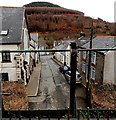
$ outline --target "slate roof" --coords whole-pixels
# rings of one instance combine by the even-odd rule
[[[60,45],[56,46],[55,47],[56,50],[60,50],[60,49],[64,50],[67,49],[68,45],[70,45],[71,42],[75,42],[74,41],[68,40],[66,41],[62,41],[62,43]],[[67,53],[65,52],[61,52],[61,54],[65,55]]]
[[[92,47],[93,49],[102,48],[113,48],[116,44],[116,37],[112,36],[105,36],[101,37],[102,36],[98,37],[95,37],[92,41]],[[85,44],[81,47],[85,48],[89,48],[90,46],[90,42],[89,42]]]
[[[8,35],[4,36],[1,36],[0,34],[0,44],[20,44],[22,41],[22,34],[24,18],[25,9],[24,8],[12,7],[0,7],[0,13],[2,17],[0,17],[0,21],[2,21],[2,29],[0,26],[0,32],[3,30],[8,30]]]

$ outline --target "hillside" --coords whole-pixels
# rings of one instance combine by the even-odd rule
[[[60,7],[60,6],[47,2],[34,2],[24,5],[26,7]]]
[[[43,37],[43,39],[51,42],[48,44],[52,44],[49,46],[52,46],[53,41],[56,40],[74,39],[76,39],[78,38],[81,31],[85,32],[86,36],[90,36],[92,21],[93,20],[94,32],[94,36],[101,35],[114,35],[114,24],[107,22],[99,18],[98,19],[92,19],[91,17],[85,16],[84,17],[84,13],[80,11],[67,9],[60,7],[47,7],[40,6],[42,7],[26,7],[26,13],[28,20],[29,30],[32,32],[40,32]]]

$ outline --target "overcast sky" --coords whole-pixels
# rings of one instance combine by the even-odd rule
[[[98,17],[102,18],[102,19],[110,22],[114,22],[114,4],[115,0],[40,0],[41,1],[50,2],[58,5],[62,7],[70,9],[77,10],[84,12],[86,16],[89,16],[94,18],[98,18]],[[0,6],[23,6],[25,4],[32,2],[39,1],[39,0],[0,0]]]

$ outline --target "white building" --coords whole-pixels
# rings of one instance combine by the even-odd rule
[[[116,71],[115,67],[116,61],[116,51],[110,51],[106,50],[108,51],[93,51],[91,52],[91,56],[90,73],[90,80],[93,82],[95,82],[99,84],[115,84],[116,86],[116,76],[115,71]],[[94,49],[98,49],[102,48],[106,49],[111,48],[115,48],[116,45],[115,42],[116,37],[112,36],[99,36],[95,37],[92,41],[92,48]],[[88,64],[89,66],[88,60],[89,58],[88,51],[85,51],[81,52],[80,50],[78,58],[78,65],[77,65],[79,69],[79,73],[80,72],[83,79],[83,83],[86,84],[86,82],[88,74]],[[90,47],[90,42],[87,43],[80,47],[82,48],[87,49],[91,48]]]
[[[39,39],[39,44],[38,42],[39,46],[39,50],[45,50],[46,48],[46,42],[43,40]],[[48,53],[44,52],[40,52],[40,55],[46,55]]]
[[[116,67],[115,69],[116,61],[116,51],[110,51],[106,53],[104,63],[104,72],[103,76],[104,74],[103,79],[103,83],[107,83],[114,84],[116,85],[116,73],[115,75]]]
[[[1,7],[0,9],[2,9],[2,17],[0,17],[0,21],[2,21],[2,28],[0,28],[0,50],[28,50],[29,48],[29,44],[30,38],[27,27],[25,16],[25,10],[24,8],[12,7]],[[24,80],[24,83],[27,84],[30,74],[29,66],[30,62],[30,53],[18,53],[2,52],[4,53],[0,53],[0,79],[3,81],[13,81]]]
[[[38,37],[38,33],[30,33],[31,38],[30,45],[30,50],[38,50],[39,46]],[[33,64],[33,66],[36,66],[36,63],[38,63],[39,56],[39,52],[34,53],[36,52],[32,52],[31,55],[32,60]]]
[[[68,52],[69,51],[65,52],[55,52],[54,56],[57,60],[63,64],[64,64],[65,61],[66,63],[66,65],[70,66],[70,51]],[[74,41],[69,41],[71,40],[67,41],[69,40],[65,41],[59,41],[61,42],[55,41],[54,45],[54,49],[58,50],[62,50],[60,49],[65,50],[71,49],[70,48],[70,43]]]

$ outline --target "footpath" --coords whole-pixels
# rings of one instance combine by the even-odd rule
[[[28,97],[36,97],[38,93],[39,85],[40,81],[41,67],[41,63],[39,60],[39,62],[34,69],[31,75],[29,82],[27,86]]]

